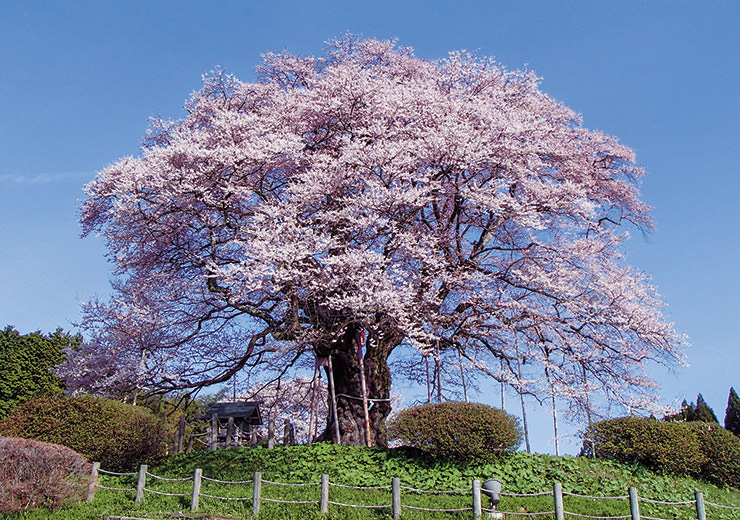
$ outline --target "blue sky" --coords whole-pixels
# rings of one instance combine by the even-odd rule
[[[582,114],[585,126],[612,134],[637,151],[639,163],[649,171],[642,186],[643,199],[652,206],[657,230],[646,237],[636,232],[626,248],[630,263],[650,274],[667,304],[666,314],[689,339],[689,368],[654,372],[663,386],[664,402],[694,400],[700,391],[722,420],[730,385],[740,387],[738,364],[740,349],[740,125],[740,4],[735,2],[651,1],[405,1],[341,2],[261,1],[130,1],[6,2],[0,20],[0,222],[0,326],[11,325],[22,332],[71,329],[79,316],[79,301],[107,293],[109,272],[101,240],[79,238],[76,201],[83,196],[81,189],[101,168],[123,156],[136,154],[150,116],[180,117],[185,98],[200,86],[201,75],[218,66],[249,82],[261,53],[287,49],[298,54],[321,53],[325,41],[349,31],[368,37],[395,38],[425,59],[444,57],[449,51],[465,49],[492,56],[508,68],[534,70],[542,79],[542,90]],[[553,449],[547,410],[532,404],[534,449],[545,453]]]

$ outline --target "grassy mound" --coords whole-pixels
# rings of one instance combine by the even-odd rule
[[[574,495],[625,496],[629,487],[637,488],[641,497],[670,502],[692,501],[695,491],[701,491],[708,502],[740,506],[740,491],[727,487],[720,487],[690,478],[657,474],[639,465],[576,457],[557,457],[519,453],[503,456],[495,461],[467,464],[449,459],[435,459],[410,449],[384,450],[318,444],[312,446],[242,449],[171,456],[148,470],[153,474],[169,478],[189,477],[199,467],[208,478],[233,481],[249,480],[257,470],[265,481],[289,483],[317,483],[323,473],[329,475],[331,482],[348,486],[389,486],[393,477],[399,477],[403,486],[425,490],[469,489],[473,479],[497,478],[502,481],[505,493],[535,493],[551,491],[554,481],[560,482],[566,494],[565,505],[567,511],[596,516],[617,516],[629,514],[628,500],[596,500],[584,499]],[[192,482],[172,482],[149,480],[146,487],[164,492],[184,494],[183,498],[147,494],[143,502],[135,506],[132,493],[99,490],[93,503],[71,506],[58,513],[21,517],[31,519],[98,519],[105,515],[115,515],[164,519],[179,511],[188,512]],[[401,503],[417,507],[440,508],[471,507],[470,492],[447,495],[422,494],[403,489]],[[356,490],[331,487],[330,500],[345,503],[377,505],[390,503],[389,490]],[[264,501],[259,518],[274,520],[292,518],[322,518],[315,504],[282,506]],[[203,500],[198,513],[220,515],[230,518],[250,518],[251,502]],[[532,497],[503,496],[499,510],[517,512],[552,511],[552,496]],[[262,497],[294,500],[318,500],[318,487],[285,487],[265,483]],[[697,518],[693,506],[663,506],[642,502],[641,511],[644,516],[683,519]],[[351,509],[331,506],[328,520],[390,518],[390,510]],[[225,486],[209,481],[204,483],[203,493],[219,496],[251,497],[251,485]],[[473,519],[472,511],[456,513],[428,513],[404,508],[403,519]],[[104,484],[111,487],[135,488],[135,477],[118,477],[105,475]],[[708,506],[708,514],[714,519],[737,518],[737,512]]]

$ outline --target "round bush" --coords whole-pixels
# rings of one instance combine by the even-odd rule
[[[592,425],[585,438],[583,453],[588,455],[625,462],[636,462],[656,470],[676,473],[699,474],[705,459],[701,445],[695,433],[686,423],[666,422],[640,417],[625,417],[598,422]]]
[[[89,483],[91,466],[83,456],[64,446],[25,439],[0,437],[0,509],[0,513],[20,512],[40,506],[55,509],[69,502],[83,497]]]
[[[458,402],[438,403],[403,409],[389,425],[389,434],[400,441],[403,445],[413,447],[437,456],[444,456],[464,460],[480,459],[491,460],[501,453],[516,451],[522,440],[522,434],[518,419],[499,409],[481,404]]]
[[[702,451],[705,459],[700,472],[701,477],[713,483],[729,485],[740,489],[740,438],[716,423],[691,422],[685,424],[694,431],[702,447]]]
[[[14,409],[9,416],[0,422],[0,435],[20,437],[59,444],[66,446],[85,456],[91,461],[99,461],[104,468],[117,469],[129,469],[146,460],[164,456],[168,443],[168,429],[165,423],[146,409],[111,400],[84,395],[79,397],[47,396],[34,399]]]
[[[625,417],[595,423],[586,433],[582,454],[626,462],[636,462],[656,470],[674,473],[695,475],[717,484],[724,484],[740,488],[740,439],[716,423],[692,421],[688,422],[667,422],[637,417]]]

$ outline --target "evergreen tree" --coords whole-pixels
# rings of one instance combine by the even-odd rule
[[[0,331],[0,419],[17,405],[36,395],[60,393],[64,390],[64,384],[49,370],[64,360],[63,348],[76,346],[80,343],[81,337],[65,333],[60,329],[49,335],[36,332],[23,335],[9,326]]]
[[[695,411],[695,416],[691,419],[687,419],[689,420],[705,422],[711,422],[718,423],[718,419],[712,409],[708,405],[701,394],[697,395],[697,399]]]
[[[731,386],[724,422],[724,427],[736,435],[740,437],[740,398]]]

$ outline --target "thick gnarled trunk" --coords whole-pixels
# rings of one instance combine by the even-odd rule
[[[333,346],[331,353],[332,370],[325,366],[328,382],[334,381],[334,395],[336,399],[336,413],[339,436],[339,442],[344,445],[362,446],[367,444],[365,413],[363,399],[363,388],[358,351],[357,333],[349,329]],[[387,361],[391,352],[400,342],[402,338],[389,334],[383,334],[380,338],[372,333],[364,344],[364,355],[362,359],[367,393],[369,424],[369,441],[372,446],[386,446],[385,431],[385,421],[391,410],[390,398],[391,376]],[[330,388],[329,397],[329,411],[325,430],[319,439],[336,441],[336,430],[334,416],[334,404]]]

